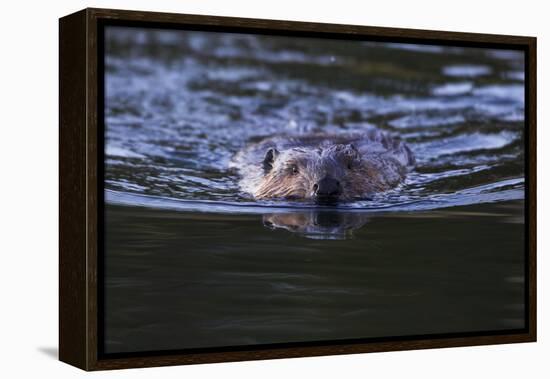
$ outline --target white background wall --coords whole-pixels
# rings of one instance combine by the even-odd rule
[[[550,374],[549,359],[549,325],[548,278],[548,209],[549,171],[544,165],[550,164],[548,123],[550,56],[548,10],[544,9],[545,1],[416,0],[389,1],[308,1],[172,0],[51,1],[37,2],[19,0],[2,3],[0,58],[0,145],[0,213],[3,224],[1,229],[0,304],[0,374],[3,378],[34,377],[68,378],[82,376],[83,372],[57,361],[57,325],[58,171],[57,164],[58,134],[57,130],[58,110],[58,18],[87,6],[322,22],[538,36],[538,146],[539,237],[538,241],[539,343],[325,357],[133,370],[90,374],[96,377],[122,378],[177,377],[270,378],[319,377],[402,377],[443,378],[493,377],[497,378],[546,377]]]

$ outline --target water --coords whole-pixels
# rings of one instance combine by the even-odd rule
[[[124,352],[335,339],[513,329],[524,327],[524,207],[524,60],[522,53],[502,50],[177,31],[167,31],[109,27],[106,32],[105,88],[106,92],[105,186],[106,210],[105,294],[105,352]],[[273,135],[318,132],[355,132],[377,127],[405,140],[416,155],[417,166],[400,187],[376,197],[332,207],[318,207],[305,203],[254,200],[239,190],[237,173],[227,168],[231,157],[246,144]]]

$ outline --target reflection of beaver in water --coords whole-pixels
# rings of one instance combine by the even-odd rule
[[[264,226],[273,229],[284,229],[308,238],[315,239],[346,239],[352,237],[354,231],[362,227],[368,220],[368,214],[363,212],[350,212],[320,211],[311,209],[306,211],[297,211],[282,213],[263,214],[263,220]]]
[[[232,166],[237,168],[243,177],[240,183],[243,190],[258,199],[276,198],[294,200],[303,200],[312,199],[319,202],[348,201],[364,198],[375,193],[390,189],[398,185],[402,181],[415,162],[413,154],[406,144],[377,130],[371,130],[361,134],[328,135],[324,134],[269,138],[249,146],[238,153],[232,161]]]

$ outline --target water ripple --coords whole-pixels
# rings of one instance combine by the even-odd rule
[[[524,193],[524,89],[523,54],[513,51],[354,41],[342,41],[182,31],[160,31],[113,27],[106,32],[106,143],[105,182],[107,201],[120,204],[210,212],[264,212],[268,209],[288,209],[311,208],[311,204],[255,201],[239,191],[237,174],[228,168],[230,158],[248,143],[267,136],[280,134],[360,132],[370,128],[380,128],[405,140],[415,153],[418,165],[400,188],[363,200],[341,205],[341,209],[370,212],[384,210],[410,211],[523,198]]]

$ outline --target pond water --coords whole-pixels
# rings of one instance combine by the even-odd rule
[[[524,57],[520,51],[222,33],[107,27],[105,36],[105,190],[106,210],[104,351],[108,353],[372,337],[516,329],[524,327]],[[358,132],[375,127],[404,139],[416,156],[417,166],[400,187],[364,200],[327,207],[284,201],[257,201],[239,190],[237,173],[227,167],[234,154],[249,143],[273,135],[321,132],[336,133]]]

